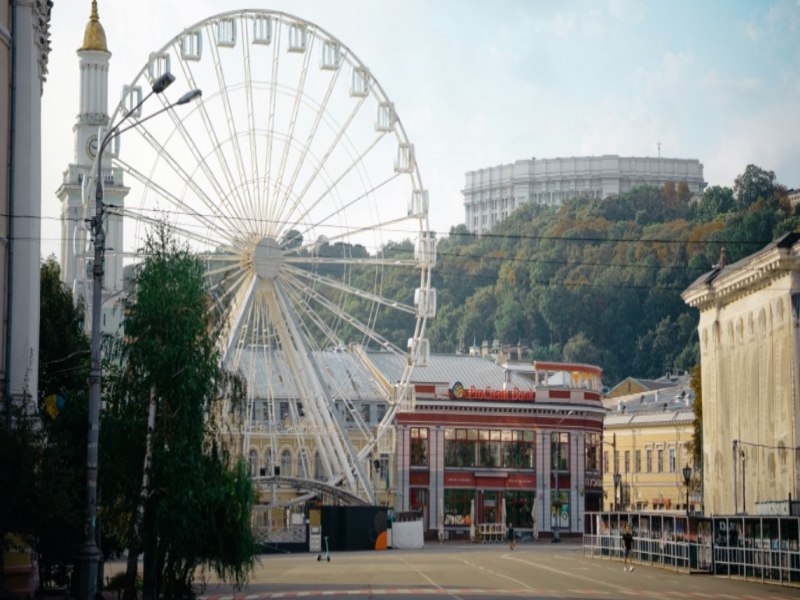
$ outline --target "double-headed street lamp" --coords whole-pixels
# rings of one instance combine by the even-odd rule
[[[87,456],[85,539],[80,551],[79,558],[81,564],[78,595],[79,600],[94,600],[97,592],[98,567],[100,554],[97,542],[97,490],[98,456],[101,392],[101,375],[100,338],[102,299],[102,289],[104,270],[105,234],[102,221],[104,208],[103,201],[102,165],[103,153],[109,143],[123,133],[166,111],[200,97],[201,91],[197,89],[187,92],[176,101],[141,119],[121,128],[130,117],[135,115],[144,102],[154,94],[161,94],[176,78],[170,73],[165,73],[154,81],[151,91],[123,116],[121,120],[104,135],[98,150],[95,166],[95,215],[91,220],[90,225],[94,240],[91,340],[90,355]]]

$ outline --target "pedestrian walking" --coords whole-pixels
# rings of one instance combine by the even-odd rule
[[[512,552],[514,549],[516,544],[514,528],[512,523],[509,523],[507,529],[507,539],[509,543],[509,547]]]
[[[631,572],[634,570],[634,566],[630,562],[630,555],[633,543],[633,537],[630,525],[627,525],[622,536],[622,540],[624,552],[624,564],[623,571]]]

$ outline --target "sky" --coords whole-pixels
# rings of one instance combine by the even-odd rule
[[[730,186],[749,163],[775,172],[777,181],[791,189],[800,185],[800,0],[577,0],[270,0],[190,0],[99,0],[98,8],[110,52],[110,111],[123,85],[133,80],[153,52],[193,25],[219,13],[240,8],[259,8],[286,12],[320,26],[348,46],[365,63],[391,100],[414,148],[424,186],[430,193],[430,227],[443,235],[464,219],[462,190],[465,172],[522,159],[611,154],[700,159],[708,185]],[[55,194],[75,153],[73,131],[79,104],[78,48],[90,13],[91,0],[54,0],[51,24],[51,50],[42,100],[42,255],[58,254],[60,204]]]

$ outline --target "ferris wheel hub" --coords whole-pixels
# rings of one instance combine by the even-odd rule
[[[279,244],[274,238],[268,237],[264,237],[255,245],[252,255],[252,263],[259,278],[263,280],[275,280],[278,276],[282,262],[282,252]]]

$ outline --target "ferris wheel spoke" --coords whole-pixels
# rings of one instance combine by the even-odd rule
[[[234,264],[229,264],[224,266],[213,269],[206,270],[206,276],[210,278],[214,278],[220,275],[231,273],[238,270],[238,266]]]
[[[249,192],[250,207],[249,213],[257,222],[261,221],[258,209],[261,202],[261,192],[258,158],[253,90],[250,27],[242,26],[244,41],[242,45],[243,61],[245,76],[245,89],[247,110],[248,136],[250,167],[254,183]]]
[[[392,227],[398,226],[405,222],[415,220],[405,215],[400,217],[361,227],[349,229],[340,234],[334,235],[326,236],[326,242],[333,243],[342,240],[346,241],[360,234],[377,230],[392,231]],[[310,243],[300,248],[306,250],[310,250],[316,245]],[[395,232],[399,233],[403,231],[399,229]]]
[[[310,43],[304,54],[298,85],[295,89],[294,101],[288,127],[287,137],[283,146],[283,151],[280,162],[270,205],[273,210],[269,217],[269,222],[273,228],[268,231],[273,237],[280,226],[279,216],[283,211],[283,207],[279,205],[279,197],[284,187],[283,180],[297,122],[297,118],[305,86],[306,79],[309,71],[308,66],[314,43],[315,37],[312,30]]]
[[[308,357],[302,346],[289,344],[286,348],[285,356],[288,365],[294,376],[294,382],[302,392],[312,410],[323,409],[318,411],[320,417],[327,426],[336,429],[331,429],[332,435],[324,436],[326,442],[351,487],[355,486],[353,462],[355,458],[346,450],[347,440],[338,423],[330,412],[326,412],[327,404],[333,404],[325,395],[313,366],[307,363]],[[270,304],[269,311],[279,317],[274,322],[281,338],[300,343],[300,334],[295,329],[286,306],[278,293],[278,288],[269,281],[269,285],[275,292],[264,296]]]
[[[170,111],[170,116],[176,129],[180,134],[188,150],[192,155],[195,162],[214,189],[220,204],[230,210],[232,216],[245,222],[245,216],[239,209],[239,205],[232,202],[233,196],[238,196],[239,190],[232,177],[223,150],[223,145],[217,133],[214,123],[215,119],[210,116],[205,101],[199,100],[196,106],[196,111],[200,116],[213,149],[213,154],[226,180],[229,192],[226,191],[211,168],[206,157],[202,155],[195,139],[187,130],[182,119],[174,111]],[[188,61],[180,61],[183,72],[189,82],[194,88],[198,87],[191,67]],[[207,25],[206,32],[209,39],[214,40],[213,32]],[[225,87],[220,91],[226,94]],[[209,44],[213,48],[214,44]]]
[[[332,181],[328,187],[293,221],[293,228],[299,227],[301,223],[308,217],[309,213],[317,207],[336,187],[353,169],[361,163],[364,159],[378,144],[387,133],[382,131],[372,142],[359,156],[355,158],[349,166],[340,173],[338,177]]]
[[[354,106],[350,114],[321,158],[313,172],[297,195],[295,202],[289,214],[293,213],[304,199],[308,191],[323,169],[329,158],[337,147],[363,105],[366,97],[361,97]],[[294,223],[294,227],[296,227],[300,219],[297,219]],[[308,211],[300,218],[302,219],[306,215]]]
[[[336,280],[308,271],[292,267],[287,267],[286,270],[297,277],[312,283],[318,283],[338,291],[344,292],[350,295],[412,315],[416,313],[416,309],[412,306],[385,298],[377,294],[349,285],[343,281]]]
[[[328,311],[334,316],[343,322],[348,324],[367,338],[377,343],[383,348],[394,352],[399,355],[405,355],[405,352],[367,325],[355,317],[345,311],[337,304],[327,298],[316,290],[307,285],[299,284],[303,293],[307,295],[314,300],[316,304]],[[285,283],[287,278],[282,277],[281,281]]]
[[[282,27],[278,27],[275,36],[275,40],[273,47],[271,74],[269,89],[269,111],[267,121],[267,134],[265,154],[265,164],[264,168],[265,176],[264,180],[262,200],[259,207],[259,214],[262,220],[269,221],[271,217],[270,195],[271,181],[271,167],[274,141],[275,137],[275,124],[276,106],[278,90],[277,85],[279,70],[279,49],[281,38]]]
[[[228,219],[220,213],[211,199],[205,193],[182,168],[172,156],[163,151],[162,157],[178,176],[184,179],[189,187],[206,208],[210,211],[210,215],[201,214],[192,206],[142,173],[131,164],[123,160],[117,160],[123,169],[133,177],[150,188],[177,210],[184,212],[198,222],[204,225],[211,231],[215,231],[225,240],[230,241],[234,236],[233,232],[219,226],[219,222],[228,223]],[[157,144],[155,149],[160,152],[164,149]]]
[[[281,221],[288,218],[296,208],[300,199],[298,195],[287,212],[282,209],[288,205],[290,192],[294,189],[298,176],[306,160],[311,146],[322,118],[325,114],[330,98],[341,70],[337,69],[329,80],[327,89],[317,111],[314,122],[310,129],[300,156],[296,162],[295,167],[288,184],[284,198],[280,205],[281,212],[278,216],[278,220]]]
[[[220,96],[224,110],[228,131],[228,135],[233,152],[238,174],[238,182],[231,169],[224,153],[219,153],[224,160],[221,165],[231,193],[235,195],[239,202],[239,210],[242,215],[252,217],[252,212],[248,210],[248,204],[252,205],[249,186],[244,185],[244,199],[239,191],[243,188],[237,183],[248,181],[248,177],[245,168],[231,104],[229,95],[226,91],[228,88],[221,62],[217,44],[209,44],[212,56],[219,88],[222,92]],[[254,222],[250,221],[254,231],[258,231]],[[250,82],[246,81],[245,87],[249,88]]]
[[[225,347],[225,354],[227,355],[240,334],[242,322],[250,308],[256,283],[256,279],[251,274],[244,277],[240,284],[235,287],[235,292],[231,293],[228,305],[222,305],[223,311],[220,316],[219,325],[217,328],[217,339],[227,338],[227,341],[223,340]]]
[[[295,265],[317,265],[373,267],[389,266],[396,267],[417,267],[419,263],[416,259],[408,259],[378,256],[365,258],[349,257],[322,257],[314,255],[304,256],[293,256],[291,253],[283,256],[284,263]]]
[[[333,346],[338,346],[340,341],[337,337],[335,332],[319,314],[312,310],[302,293],[302,286],[292,282],[287,282],[286,287],[287,294],[292,300],[300,315],[306,317],[326,338]],[[302,325],[312,339],[316,337],[312,333],[304,321]]]

